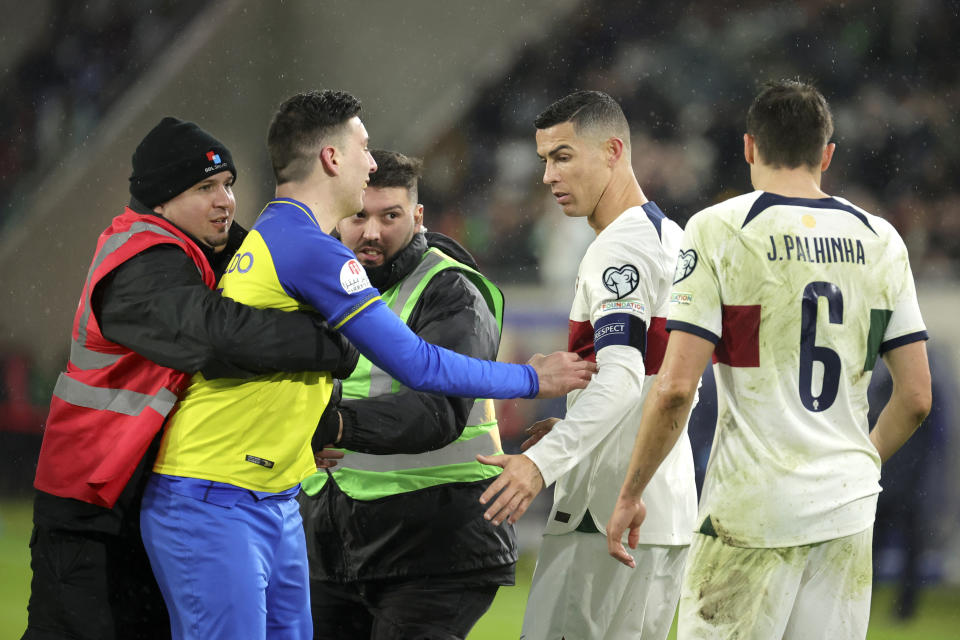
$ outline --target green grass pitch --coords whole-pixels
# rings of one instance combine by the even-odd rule
[[[25,626],[30,575],[28,543],[30,532],[31,509],[29,501],[0,501],[0,640],[18,640]],[[960,586],[943,586],[930,589],[922,595],[916,618],[907,623],[896,622],[889,614],[892,592],[890,587],[880,586],[875,591],[868,640],[952,640],[958,637],[960,626]],[[501,589],[490,611],[483,617],[470,635],[468,640],[504,640],[518,637],[527,593],[532,575],[534,558],[525,555],[518,566],[517,587]],[[672,630],[670,639],[677,635]]]

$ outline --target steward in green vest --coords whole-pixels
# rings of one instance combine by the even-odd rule
[[[409,391],[362,356],[353,374],[345,381],[339,410],[345,426],[339,445],[347,454],[332,470],[319,472],[303,482],[304,492],[329,507],[333,528],[342,528],[342,538],[318,545],[325,558],[312,573],[336,582],[394,577],[410,572],[429,575],[432,569],[445,573],[512,564],[516,557],[512,532],[483,521],[479,497],[500,470],[477,462],[475,455],[500,452],[499,432],[491,401],[444,397]],[[447,256],[436,245],[471,261],[465,251],[444,235],[418,233],[396,261],[417,257],[402,279],[382,290],[383,299],[416,333],[429,342],[452,349],[455,342],[499,342],[502,295],[495,286],[470,267]],[[488,307],[492,326],[482,328],[458,323],[458,316],[474,315],[480,305]],[[465,310],[457,310],[451,302],[465,296],[473,298]],[[468,356],[495,358],[496,350],[468,352]],[[457,537],[472,540],[469,544],[457,544]],[[396,544],[382,538],[401,537]],[[431,335],[424,334],[424,327],[431,327]],[[428,236],[435,246],[426,248]],[[463,532],[465,525],[478,531]],[[356,549],[353,540],[364,540]],[[475,544],[488,537],[489,544]],[[407,533],[397,530],[409,524]],[[395,556],[400,549],[407,558]]]
[[[476,462],[476,455],[501,451],[492,400],[447,397],[409,390],[362,356],[353,374],[343,383],[341,403],[324,418],[342,420],[341,437],[335,446],[345,454],[335,467],[322,470],[302,483],[301,505],[308,550],[315,635],[326,638],[370,638],[372,630],[388,623],[404,637],[436,637],[426,630],[454,630],[452,637],[463,637],[489,606],[499,585],[513,585],[517,554],[515,532],[511,525],[495,526],[485,520],[479,498],[501,469]],[[383,236],[369,241],[352,237],[342,224],[365,224],[350,217],[340,225],[345,245],[354,250],[384,301],[424,340],[474,357],[496,359],[499,343],[504,299],[499,289],[478,272],[470,254],[453,240],[439,233],[418,232],[392,255]],[[370,209],[371,192],[389,192],[376,182],[390,174],[392,158],[373,151],[379,172],[372,174],[361,217]],[[380,249],[384,257],[378,266],[368,264]]]
[[[317,473],[302,484],[307,495],[317,495],[330,476],[345,494],[354,499],[369,501],[453,482],[471,482],[490,479],[499,474],[500,469],[476,462],[476,456],[502,453],[497,422],[492,401],[488,399],[475,399],[462,431],[454,441],[440,448],[416,453],[395,453],[388,455],[344,449],[345,457],[330,473]],[[434,246],[422,253],[420,262],[407,276],[381,293],[383,301],[403,320],[409,323],[411,314],[425,289],[436,275],[447,269],[456,269],[474,285],[496,320],[498,336],[502,327],[503,296],[499,289],[473,268],[451,258]],[[342,383],[342,399],[363,399],[399,393],[403,385],[362,355],[352,375]],[[455,242],[439,234],[432,234],[450,242]],[[411,248],[419,248],[419,242],[411,242]],[[402,450],[416,450],[408,444]],[[341,405],[349,411],[349,404]]]

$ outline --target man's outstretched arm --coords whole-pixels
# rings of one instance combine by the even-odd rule
[[[643,355],[638,349],[628,345],[613,345],[602,348],[597,354],[599,371],[563,419],[550,426],[550,433],[520,455],[478,456],[478,460],[485,464],[501,466],[504,470],[479,499],[482,504],[490,504],[483,516],[497,525],[506,520],[515,523],[540,491],[585,459],[640,401],[645,373]]]
[[[597,366],[569,352],[556,352],[548,356],[536,354],[526,366],[474,359],[427,343],[413,333],[385,304],[376,300],[343,324],[341,330],[359,350],[375,364],[405,385],[416,390],[466,397],[505,398],[559,397],[574,389],[586,387]]]
[[[367,398],[342,400],[339,408],[343,418],[342,438],[337,445],[354,451],[375,454],[417,453],[438,449],[457,439],[462,434],[475,399],[421,392],[402,387],[398,392]],[[445,270],[432,278],[424,290],[408,320],[409,327],[425,341],[475,358],[496,359],[500,335],[496,319],[490,311],[479,290],[458,270]]]

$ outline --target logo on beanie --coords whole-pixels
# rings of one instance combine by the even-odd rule
[[[204,173],[209,173],[223,169],[227,166],[222,160],[220,155],[213,150],[209,150],[205,155],[207,161],[213,164],[204,168]]]

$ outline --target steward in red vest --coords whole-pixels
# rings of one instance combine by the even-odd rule
[[[66,372],[61,374],[54,389],[36,474],[35,487],[41,491],[110,508],[116,501],[190,379],[190,374],[157,364],[139,353],[105,338],[91,309],[92,293],[105,275],[132,257],[157,244],[175,244],[194,262],[204,284],[210,289],[214,288],[215,276],[203,253],[185,233],[162,217],[137,213],[128,207],[100,236],[74,320],[70,356]]]
[[[142,543],[139,527],[140,501],[148,472],[152,468],[163,427],[192,374],[200,371],[207,377],[242,377],[280,371],[332,371],[344,378],[356,362],[356,352],[317,317],[300,313],[254,309],[220,296],[213,288],[247,233],[232,221],[236,205],[231,188],[237,174],[229,149],[197,125],[167,117],[144,138],[134,154],[130,204],[100,236],[74,320],[69,362],[55,387],[38,463],[31,552],[33,573],[27,630],[22,638],[137,639],[170,638],[169,618]]]

